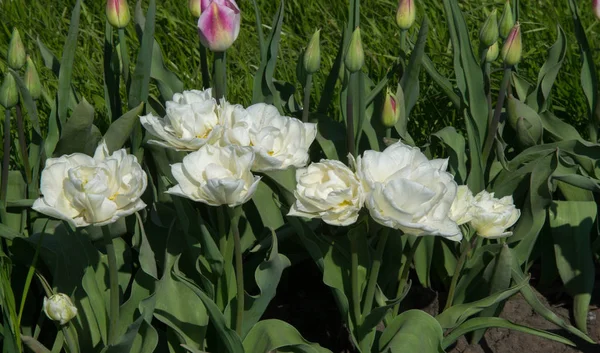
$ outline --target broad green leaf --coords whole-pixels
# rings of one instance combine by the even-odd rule
[[[600,192],[600,181],[594,178],[587,176],[576,174],[570,174],[558,175],[556,174],[552,176],[552,180],[558,180],[578,188],[587,190],[592,191],[597,193]]]
[[[429,21],[426,15],[421,23],[416,43],[410,56],[408,64],[400,82],[404,93],[404,97],[405,105],[400,105],[400,108],[404,107],[406,120],[410,117],[410,114],[418,99],[419,95],[419,78],[420,70],[423,59],[425,46],[429,29]]]
[[[104,286],[100,289],[99,284],[96,280],[96,275],[94,270],[92,267],[88,267],[85,271],[85,273],[81,281],[81,285],[87,296],[92,310],[93,316],[88,318],[88,320],[94,320],[99,330],[103,343],[107,344],[108,318],[108,312],[103,294],[108,288]]]
[[[581,136],[573,126],[563,121],[550,112],[546,111],[539,115],[541,119],[544,129],[549,133],[551,138],[556,141],[569,140],[584,140]]]
[[[462,184],[466,181],[467,175],[467,171],[466,167],[467,163],[466,150],[466,145],[464,137],[454,128],[449,126],[431,135],[433,137],[439,138],[443,144],[447,147],[446,152],[449,158],[449,166],[450,170],[455,176],[457,183]]]
[[[444,92],[448,97],[455,107],[458,108],[461,106],[461,99],[456,93],[454,88],[448,79],[440,74],[435,68],[433,63],[429,57],[425,53],[422,60],[422,64],[428,74],[433,80]]]
[[[253,201],[256,206],[264,227],[272,229],[277,229],[285,223],[279,207],[275,200],[275,194],[268,185],[261,181],[258,186],[252,198]]]
[[[522,101],[525,101],[527,97],[533,86],[533,85],[524,78],[519,75],[514,71],[511,74],[511,80],[512,86],[514,86],[517,98]]]
[[[30,121],[33,128],[40,137],[42,136],[37,112],[37,108],[35,102],[31,96],[23,81],[18,73],[12,70],[9,71],[15,79],[22,97],[24,105],[27,110],[27,115]]]
[[[12,263],[8,257],[3,254],[0,257],[0,305],[2,308],[2,321],[3,325],[2,329],[3,343],[3,352],[22,352],[22,347],[21,334],[19,331],[19,325],[17,321],[17,308],[13,290],[11,285]]]
[[[6,197],[6,202],[20,200],[24,199],[26,196],[27,185],[23,178],[22,173],[19,171],[12,170],[8,172],[8,185]],[[4,224],[15,232],[24,233],[26,229],[27,217],[26,210],[17,208],[18,209],[6,209],[5,212],[6,218],[2,220]]]
[[[171,100],[174,93],[182,92],[184,89],[184,85],[175,74],[167,69],[165,65],[162,52],[158,42],[155,39],[152,48],[152,55],[150,75],[151,78],[156,80],[159,89],[161,93],[161,98],[165,101]]]
[[[32,351],[35,353],[51,353],[51,351],[49,350],[42,344],[37,340],[31,336],[21,335],[22,342]]]
[[[590,234],[597,215],[597,206],[595,201],[553,201],[549,211],[549,221],[552,232],[557,268],[567,291],[573,298],[574,316],[577,327],[585,333],[587,330],[587,315],[592,293],[594,287],[595,271],[594,260],[590,245]]]
[[[413,259],[416,273],[422,286],[426,288],[431,288],[431,267],[433,259],[433,255],[434,245],[437,238],[436,237],[426,236],[421,241],[415,251],[414,257]]]
[[[126,113],[111,124],[104,135],[104,139],[107,145],[108,149],[111,153],[121,148],[125,143],[129,137],[135,125],[139,123],[138,117],[142,112],[144,103],[140,103],[139,105]]]
[[[92,155],[96,147],[100,136],[97,128],[93,125],[94,115],[94,109],[84,98],[73,111],[70,117],[63,125],[60,138],[56,147],[54,154],[58,156],[77,152]]]
[[[24,238],[24,235],[14,230],[10,227],[1,223],[0,224],[0,237],[1,237],[8,240],[13,240],[16,238]]]
[[[277,320],[265,320],[257,323],[248,333],[243,343],[245,353],[258,353],[275,352],[279,351],[283,352],[306,353],[325,353],[330,351],[315,343],[311,343],[304,339],[294,327],[283,321]]]
[[[79,29],[79,24],[81,8],[81,1],[77,0],[73,9],[70,22],[68,35],[65,41],[59,74],[58,77],[58,90],[57,94],[58,112],[58,116],[60,121],[63,126],[67,120],[67,108],[68,110],[71,91],[71,81],[74,65],[75,54]]]
[[[154,351],[158,343],[158,335],[155,330],[151,325],[152,315],[156,299],[154,294],[140,303],[139,307],[140,311],[140,316],[132,323],[128,326],[126,331],[115,345],[109,347],[106,353],[127,353],[132,352],[132,349],[136,343],[136,337],[138,341],[143,340],[140,348],[140,343],[137,344],[140,353],[150,352]],[[139,333],[142,326],[144,326],[148,333],[148,335],[138,336]]]
[[[458,340],[463,335],[470,332],[482,329],[490,328],[494,327],[499,328],[505,328],[533,335],[565,344],[575,346],[575,344],[570,340],[559,335],[549,332],[515,324],[505,319],[497,317],[480,317],[468,320],[456,328],[448,335],[443,340],[442,345],[444,349],[448,347]]]
[[[436,319],[423,311],[419,310],[410,310],[400,314],[386,327],[379,340],[378,352],[409,352],[432,353],[437,353],[444,352],[441,345],[443,338],[443,332],[442,328]]]
[[[131,79],[131,84],[129,89],[128,102],[129,109],[133,109],[142,103],[147,101],[149,91],[153,52],[156,9],[156,0],[150,0],[143,27],[143,33],[140,41],[141,43],[134,72]]]

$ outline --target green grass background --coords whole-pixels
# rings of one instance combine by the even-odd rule
[[[568,51],[566,60],[553,91],[554,109],[558,116],[575,125],[582,131],[587,118],[586,104],[580,85],[580,59],[578,46],[574,36],[567,0],[522,0],[520,10],[523,32],[524,56],[518,72],[533,82],[556,35],[556,25],[560,24],[568,33]],[[278,64],[275,75],[277,79],[294,83],[299,91],[301,87],[295,77],[296,61],[314,30],[320,27],[322,42],[322,70],[315,75],[315,95],[318,96],[334,58],[347,14],[347,0],[287,0]],[[20,30],[28,52],[34,59],[46,90],[52,97],[56,91],[57,79],[50,70],[44,67],[36,43],[37,37],[60,58],[69,24],[70,13],[75,0],[0,0],[0,74],[6,73],[6,52],[12,28],[16,26]],[[183,81],[186,89],[201,88],[198,65],[199,61],[196,21],[187,11],[187,0],[158,0],[156,36],[164,55],[167,67]],[[84,2],[72,84],[96,109],[97,126],[106,126],[103,84],[103,46],[105,22],[105,0],[89,0]],[[393,0],[362,0],[361,29],[366,55],[366,66],[372,79],[378,81],[393,63],[398,54],[399,33],[394,20],[397,1]],[[246,105],[251,102],[253,77],[259,62],[259,58],[254,13],[251,0],[243,0],[238,2],[242,11],[242,27],[239,38],[228,52],[228,69],[229,101]],[[421,97],[411,117],[409,128],[418,141],[423,141],[428,135],[449,124],[461,128],[462,123],[449,101],[423,71],[421,75]],[[431,24],[426,51],[442,74],[454,81],[449,40],[442,2],[434,0],[416,0],[418,21],[426,14]],[[480,26],[493,8],[501,9],[504,1],[490,1],[460,0],[475,48]],[[591,46],[598,49],[598,24],[591,10],[591,0],[578,1]],[[261,9],[264,29],[266,33],[279,3],[275,0],[257,0]],[[131,23],[127,29],[133,63],[139,46],[134,28]],[[496,63],[492,86],[497,88],[501,77],[500,64]],[[42,99],[42,121],[50,110]],[[410,30],[409,38],[416,39],[417,27]],[[133,13],[135,1],[129,0]]]

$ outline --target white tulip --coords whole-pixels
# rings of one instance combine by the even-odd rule
[[[474,199],[473,195],[471,191],[468,186],[464,185],[459,185],[457,191],[456,196],[450,210],[449,217],[459,225],[461,225],[470,222],[473,217]]]
[[[100,226],[115,222],[121,217],[130,215],[146,206],[140,198],[147,186],[147,176],[134,155],[128,155],[124,149],[117,151],[110,156],[106,145],[103,140],[98,147],[93,158],[89,156],[79,153],[48,159],[41,175],[41,183],[40,190],[43,196],[35,201],[32,208],[39,212],[68,222],[75,227],[81,227],[91,225]]]
[[[249,200],[257,188],[260,177],[254,176],[250,171],[254,158],[254,152],[249,148],[243,148],[236,146],[226,146],[222,147],[210,145],[205,145],[198,150],[189,154],[184,158],[182,163],[176,163],[171,166],[173,175],[178,184],[166,191],[171,194],[187,198],[213,206],[225,205],[234,206],[242,204]]]
[[[47,317],[54,321],[58,321],[60,325],[64,325],[76,316],[78,312],[77,308],[73,304],[69,297],[66,294],[60,293],[52,295],[49,299],[45,297],[43,303],[43,310]]]
[[[367,194],[365,203],[373,219],[381,224],[416,236],[427,235],[438,235],[457,240],[461,240],[462,236],[457,224],[449,218],[449,212],[457,191],[457,185],[450,173],[446,172],[447,160],[430,160],[417,148],[408,146],[398,142],[386,148],[383,152],[367,151],[355,161],[357,173]]]
[[[162,118],[155,116],[151,113],[140,117],[140,121],[150,134],[160,139],[158,140],[149,140],[150,143],[181,151],[194,151],[206,144],[211,144],[219,140],[222,130],[218,114],[219,106],[216,100],[212,97],[211,88],[203,91],[193,90],[174,94],[173,101],[166,101],[166,116]]]
[[[346,226],[356,222],[358,214],[364,203],[364,193],[360,182],[354,172],[342,163],[336,160],[322,160],[318,163],[312,163],[307,168],[297,169],[296,174],[297,185],[294,193],[297,200],[291,208],[288,215],[310,218],[321,218],[326,223],[338,226]]]
[[[492,239],[511,236],[513,231],[506,231],[511,227],[516,223],[520,216],[520,210],[515,207],[512,196],[506,196],[500,199],[494,198],[494,193],[489,193],[485,190],[474,196],[474,204],[473,217],[471,224],[478,234],[483,237]]]
[[[226,145],[231,144],[252,147],[255,152],[256,156],[252,170],[257,171],[282,170],[292,166],[299,168],[304,167],[309,160],[308,151],[317,134],[316,124],[304,123],[297,119],[280,115],[278,111],[274,106],[262,103],[258,103],[247,108],[245,112],[229,110],[223,113],[223,118],[225,129],[223,136],[222,143]]]

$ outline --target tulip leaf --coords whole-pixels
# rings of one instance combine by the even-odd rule
[[[532,89],[533,85],[524,78],[519,75],[513,71],[511,74],[511,82],[512,86],[514,86],[517,98],[522,101],[526,100],[529,94]]]
[[[409,310],[398,315],[386,328],[379,339],[379,352],[407,352],[438,353],[443,352],[441,345],[443,338],[443,332],[442,328],[435,318],[423,311],[419,310]]]
[[[93,125],[94,115],[94,109],[84,98],[73,111],[69,119],[63,125],[60,138],[56,146],[54,153],[56,155],[72,154],[77,152],[92,155],[100,138],[100,133],[97,128]]]
[[[117,53],[115,49],[113,37],[114,33],[114,29],[106,18],[105,27],[103,60],[104,76],[104,96],[106,111],[111,122],[113,120],[118,116],[122,115],[119,78],[120,76],[120,61]]]
[[[576,174],[568,174],[560,175],[556,174],[552,176],[552,180],[557,180],[563,182],[580,189],[584,189],[593,192],[600,193],[600,181],[597,179],[582,175]]]
[[[21,334],[19,331],[19,324],[17,321],[17,308],[13,290],[11,283],[11,274],[13,265],[9,257],[3,254],[0,254],[0,304],[2,308],[2,319],[3,327],[2,331],[3,345],[3,351],[10,352],[22,352],[22,347]]]
[[[0,237],[9,240],[13,240],[16,238],[24,238],[26,237],[22,234],[14,230],[10,227],[2,223],[0,223]]]
[[[67,120],[67,111],[70,102],[71,86],[71,82],[74,65],[75,53],[77,45],[77,40],[79,29],[79,24],[81,8],[81,0],[77,0],[73,9],[70,22],[68,35],[65,41],[59,74],[58,77],[58,90],[57,94],[58,116],[62,126]]]
[[[433,63],[426,53],[424,54],[422,60],[422,64],[427,73],[433,80],[444,92],[448,97],[455,107],[458,108],[461,106],[461,99],[456,93],[454,88],[448,79],[440,74],[435,68]]]
[[[254,203],[262,221],[264,228],[277,229],[285,224],[279,207],[275,200],[276,195],[272,189],[261,180],[252,198]]]
[[[345,50],[349,38],[349,34],[347,30],[344,30],[338,46],[338,50],[332,67],[328,75],[324,85],[317,110],[321,114],[325,116],[329,109],[334,96],[336,83],[340,78],[341,73],[346,70],[342,70]],[[367,98],[366,103],[367,104],[371,101]]]
[[[583,332],[587,332],[587,317],[592,291],[594,287],[595,271],[593,255],[590,246],[590,234],[597,215],[597,209],[595,201],[554,201],[550,207],[549,216],[549,221],[554,241],[554,249],[558,271],[568,293],[574,298],[574,316],[577,327]]]
[[[442,345],[444,349],[448,347],[458,340],[463,335],[473,331],[489,328],[505,328],[533,335],[572,346],[576,345],[570,340],[559,335],[546,331],[515,324],[505,319],[497,317],[481,317],[468,320],[456,328],[448,335],[443,340]]]
[[[408,63],[400,82],[404,93],[404,101],[405,105],[400,105],[400,109],[405,108],[405,118],[408,119],[412,110],[417,102],[419,95],[419,80],[420,70],[423,59],[425,46],[429,29],[429,21],[426,15],[422,20],[417,39],[417,41],[410,56]]]
[[[467,174],[466,164],[467,166],[466,147],[466,143],[464,138],[454,127],[448,126],[430,136],[437,137],[447,147],[446,152],[449,158],[449,171],[454,174],[456,182],[463,185],[466,180]]]
[[[131,83],[128,94],[128,105],[130,110],[135,108],[143,102],[147,102],[149,92],[150,80],[152,66],[154,39],[156,8],[156,0],[150,0],[143,26],[143,32],[140,40],[141,44],[133,74],[131,78]]]
[[[29,119],[33,128],[40,137],[42,136],[38,117],[36,105],[28,90],[23,81],[17,72],[10,70],[10,72],[14,78],[16,82],[22,97],[25,107],[26,107]]]
[[[422,286],[426,288],[431,288],[431,268],[433,257],[433,253],[434,247],[437,237],[425,236],[418,245],[415,251],[413,260],[418,279]]]
[[[89,301],[93,316],[87,320],[94,319],[97,326],[103,342],[106,344],[107,341],[108,313],[103,293],[107,288],[100,288],[96,279],[96,275],[94,269],[91,267],[87,267],[81,282],[81,284],[86,294]]]
[[[152,315],[156,299],[156,295],[152,295],[141,302],[139,306],[140,316],[128,326],[126,331],[115,345],[107,347],[106,353],[120,353],[136,351],[131,349],[136,345],[136,338],[138,338],[136,347],[140,353],[153,352],[158,344],[158,335],[155,329],[151,325]],[[144,327],[144,331],[148,334],[138,337],[142,327]],[[140,345],[140,340],[142,341],[141,346]]]
[[[152,47],[152,57],[150,73],[150,77],[156,80],[161,96],[164,101],[172,100],[173,94],[184,91],[184,85],[174,73],[168,70],[165,66],[163,55],[158,42],[154,38],[154,43]]]
[[[283,321],[271,319],[259,322],[251,328],[243,342],[245,353],[260,353],[280,351],[299,353],[326,353],[330,351],[315,343],[311,343],[304,339],[294,327]]]
[[[142,112],[144,103],[140,103],[139,105],[123,115],[112,123],[104,135],[104,139],[107,145],[108,149],[111,153],[121,148],[125,143],[129,137],[135,125],[139,124],[138,119],[139,116]]]
[[[463,270],[456,288],[453,303],[462,303],[484,295],[489,295],[489,290],[482,292],[481,288],[483,272],[493,259],[499,256],[502,246],[501,244],[490,244],[476,248],[473,253],[471,258],[467,262]]]
[[[550,112],[546,111],[539,115],[541,119],[544,129],[549,133],[553,140],[557,141],[566,140],[578,140],[583,141],[583,139],[577,130],[571,125],[563,121]]]

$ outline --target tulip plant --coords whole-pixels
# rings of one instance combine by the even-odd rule
[[[508,328],[575,346],[570,338],[510,322],[498,316],[508,298],[519,292],[537,313],[582,340],[588,341],[586,322],[595,276],[594,264],[599,248],[596,194],[600,189],[598,130],[598,78],[576,1],[569,2],[582,55],[582,87],[589,105],[589,129],[586,137],[552,113],[551,91],[567,51],[566,34],[561,27],[534,84],[517,69],[524,58],[523,26],[518,20],[518,1],[507,1],[498,20],[498,9],[492,9],[480,32],[479,43],[472,44],[457,0],[442,0],[454,57],[454,80],[439,75],[425,52],[429,20],[419,15],[417,0],[399,0],[396,12],[398,58],[385,77],[368,76],[368,49],[361,40],[360,0],[349,0],[347,23],[320,98],[312,90],[321,74],[320,30],[316,30],[298,60],[298,83],[282,84],[274,78],[285,7],[281,0],[267,36],[254,0],[260,56],[249,107],[238,104],[227,95],[227,49],[234,45],[240,31],[241,11],[235,0],[187,0],[191,14],[197,19],[200,70],[203,87],[187,87],[165,66],[161,49],[155,40],[157,1],[138,1],[133,12],[126,0],[107,0],[104,63],[105,107],[93,107],[71,84],[83,1],[76,0],[61,61],[38,39],[39,51],[58,78],[57,92],[46,92],[16,28],[9,45],[6,74],[0,89],[0,103],[5,109],[0,195],[0,301],[5,352],[70,352],[193,352],[265,353],[274,351],[329,352],[325,347],[307,341],[296,328],[283,321],[263,318],[286,268],[295,264],[283,249],[294,248],[316,263],[333,295],[355,352],[443,352],[465,334],[476,344],[489,327]],[[422,147],[410,135],[411,112],[419,98],[419,74],[422,69],[437,83],[463,117],[462,125],[434,132]],[[533,263],[542,262],[542,281],[559,277],[573,300],[574,327],[540,302],[529,282],[529,271]],[[427,287],[438,282],[447,294],[434,315],[410,307],[404,299],[416,284]],[[134,19],[140,46],[135,58],[130,56],[126,29]],[[104,132],[94,124],[94,110],[106,108],[110,122]],[[48,117],[37,112],[41,95],[52,107]],[[15,113],[18,149],[12,151],[11,120]],[[500,71],[502,79],[498,93],[491,91],[492,77]],[[491,70],[499,58],[501,70]]]

